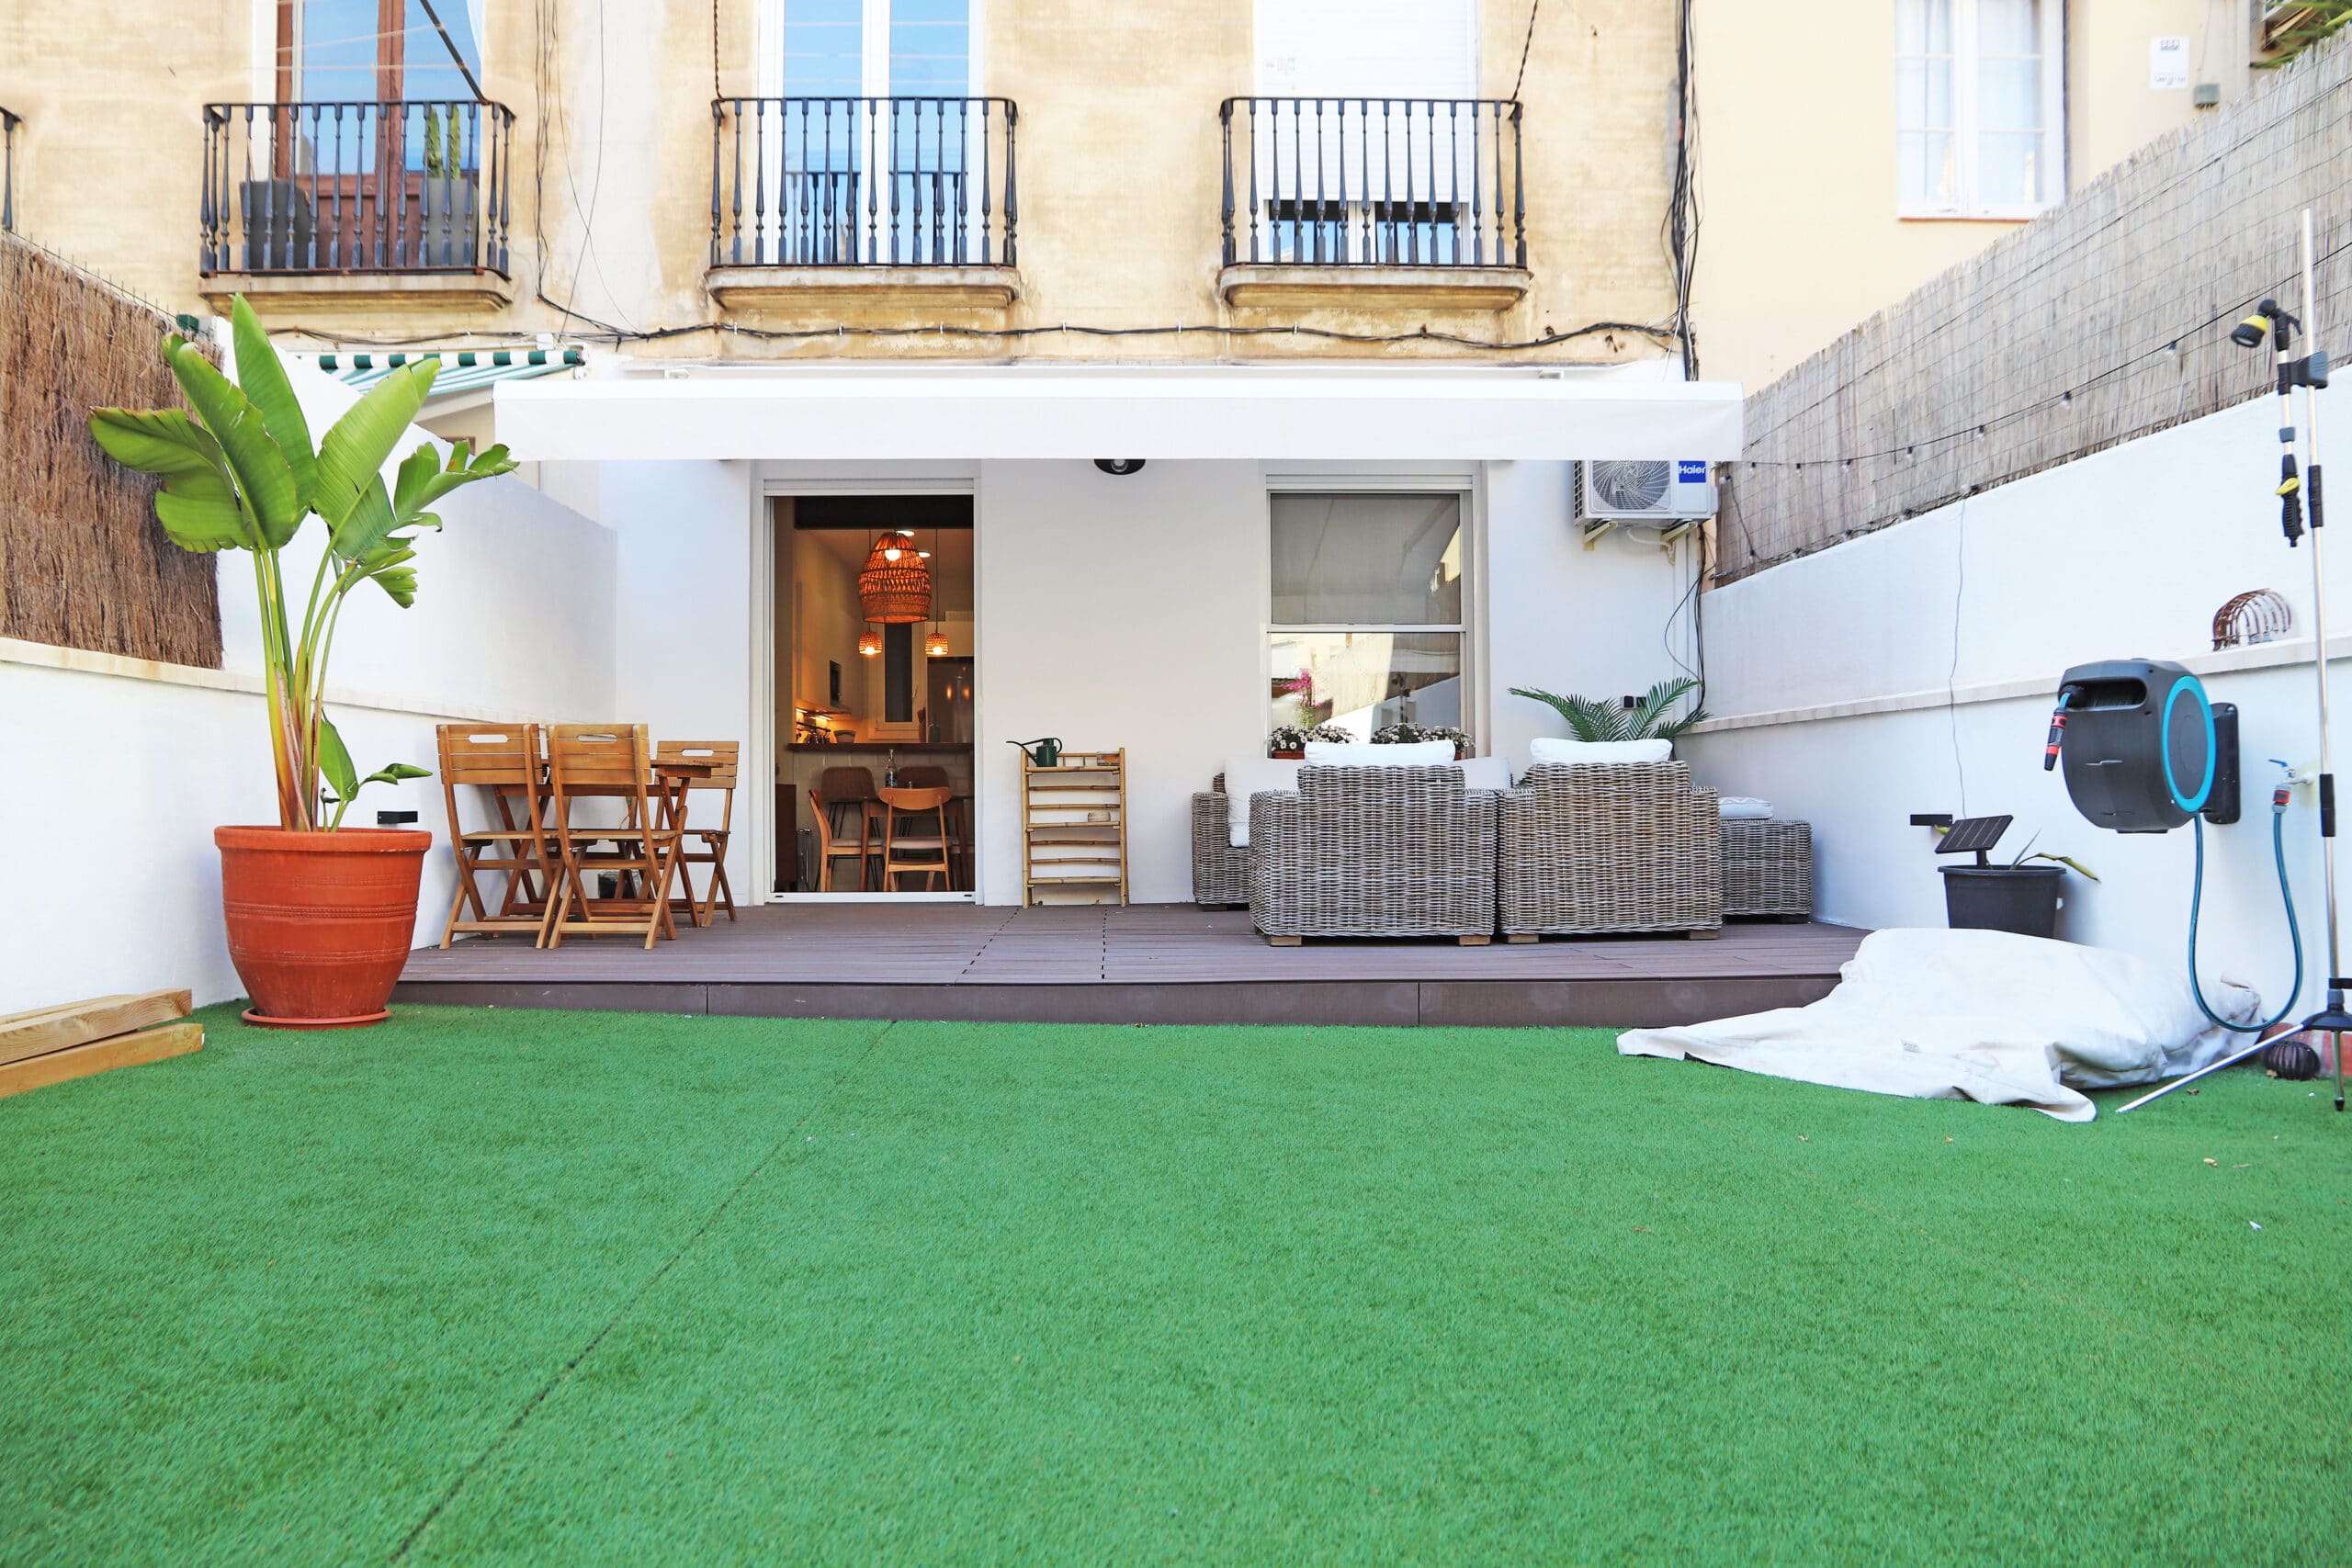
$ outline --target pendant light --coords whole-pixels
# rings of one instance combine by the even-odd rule
[[[927,552],[919,552],[910,530],[887,530],[874,541],[857,583],[864,618],[871,624],[912,624],[929,620],[932,602],[932,581]]]
[[[882,652],[882,637],[879,632],[869,628],[860,634],[857,644],[858,651],[864,657],[876,657]]]
[[[925,652],[928,659],[936,660],[947,658],[949,652],[949,644],[944,633],[944,626],[934,622],[925,642]],[[921,554],[925,560],[931,558],[933,551],[924,551]],[[937,530],[934,529],[933,548],[937,544]]]

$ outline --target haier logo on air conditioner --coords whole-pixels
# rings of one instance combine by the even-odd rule
[[[1595,461],[1579,464],[1576,500],[1578,521],[1668,524],[1708,518],[1716,511],[1714,492],[1705,460],[1686,459],[1672,461]]]

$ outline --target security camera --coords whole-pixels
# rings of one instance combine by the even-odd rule
[[[1108,475],[1122,476],[1139,472],[1145,466],[1145,459],[1094,459],[1094,467]]]

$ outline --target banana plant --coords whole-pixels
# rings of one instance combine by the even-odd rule
[[[95,440],[118,463],[162,479],[154,511],[173,543],[197,554],[242,549],[251,556],[260,611],[266,700],[281,829],[308,831],[337,827],[354,795],[367,784],[424,776],[424,770],[396,762],[362,779],[323,707],[325,675],[344,605],[350,595],[370,582],[403,609],[415,600],[414,540],[419,530],[441,526],[431,505],[462,485],[508,473],[515,467],[502,445],[477,455],[461,440],[444,462],[430,442],[419,445],[399,466],[389,488],[381,473],[429,394],[439,364],[430,359],[395,367],[314,443],[282,361],[242,295],[232,305],[234,382],[179,333],[165,336],[161,352],[190,407],[151,411],[98,408],[88,422]],[[291,615],[283,554],[313,514],[322,520],[327,536],[298,623]],[[332,820],[318,820],[322,773],[338,802]]]
[[[1577,695],[1564,696],[1537,689],[1510,688],[1511,694],[1540,702],[1553,707],[1566,722],[1574,739],[1584,741],[1620,741],[1650,739],[1675,739],[1707,716],[1702,706],[1695,705],[1679,716],[1668,717],[1674,705],[1696,688],[1697,682],[1684,678],[1657,682],[1631,708]]]

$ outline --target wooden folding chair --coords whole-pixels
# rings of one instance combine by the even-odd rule
[[[722,904],[732,923],[737,918],[724,863],[731,830],[731,807],[737,782],[740,743],[733,741],[668,741],[658,744],[654,761],[707,763],[713,771],[706,777],[686,782],[686,791],[720,791],[718,826],[698,825],[694,812],[686,813],[684,839],[694,849],[682,844],[678,857],[680,884],[685,907],[695,926],[712,925],[716,908]],[[690,869],[698,863],[712,868],[703,898],[696,904]]]
[[[858,874],[857,891],[865,892],[866,849],[862,841],[843,841],[835,840],[831,805],[819,789],[811,788],[807,791],[812,810],[820,864],[819,891],[835,892],[833,865],[834,860],[845,858],[856,861]]]
[[[536,945],[543,945],[555,887],[539,729],[536,723],[505,726],[446,724],[436,727],[439,771],[444,785],[450,841],[457,863],[457,886],[440,945],[447,949],[458,932],[532,934]],[[474,829],[464,826],[458,803],[461,786],[478,788],[487,796],[494,819]],[[503,877],[494,902],[479,880],[484,874]]]
[[[558,947],[566,935],[642,935],[649,950],[659,936],[675,937],[670,895],[682,836],[666,794],[650,783],[650,759],[644,726],[562,724],[548,729],[551,833],[561,858],[555,909],[549,915],[546,946]],[[580,804],[600,800],[621,802],[625,820],[616,827],[582,823],[575,814]],[[617,878],[615,897],[597,897],[588,878],[605,874]]]
[[[944,815],[953,791],[944,786],[923,789],[885,787],[878,792],[887,809],[882,886],[885,891],[899,891],[896,877],[908,874],[922,874],[927,891],[934,875],[948,890],[954,887]],[[928,829],[921,824],[925,816],[933,820]],[[915,825],[912,831],[902,830],[910,820]]]

